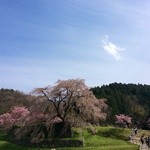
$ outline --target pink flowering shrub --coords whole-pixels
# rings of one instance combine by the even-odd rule
[[[23,106],[22,107],[18,106],[15,106],[9,113],[5,113],[1,115],[0,116],[0,127],[2,127],[4,129],[8,129],[16,125],[19,126],[28,125],[33,123],[46,121],[46,120],[48,117],[48,115],[43,114],[45,113],[39,112],[31,112],[28,110],[29,109]]]
[[[0,116],[0,127],[7,128],[9,128],[16,124],[16,123],[21,122],[21,120],[27,116],[28,116],[29,112],[30,113],[28,109],[25,107],[15,106],[9,113],[5,113],[1,115]]]
[[[118,114],[120,115],[115,115],[115,123],[120,125],[124,127],[128,127],[132,124],[131,123],[132,118],[130,116],[122,114]]]

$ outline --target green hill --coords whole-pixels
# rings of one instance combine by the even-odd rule
[[[146,120],[149,118],[150,110],[150,87],[149,85],[135,84],[128,84],[116,83],[112,83],[114,84],[105,85],[98,87],[91,88],[91,90],[97,98],[105,98],[108,100],[107,103],[109,106],[109,114],[108,121],[112,123],[115,121],[112,118],[117,114],[125,114],[130,115],[133,119],[133,123],[142,127],[147,128],[146,124]]]

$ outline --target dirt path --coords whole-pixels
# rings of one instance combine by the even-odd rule
[[[147,143],[145,143],[142,145],[140,141],[140,135],[139,134],[132,136],[132,137],[130,141],[131,143],[136,144],[140,146],[140,149],[138,150],[150,150],[150,148],[147,148],[149,147],[145,144]]]

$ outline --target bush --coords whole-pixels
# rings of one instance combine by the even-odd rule
[[[92,135],[96,135],[97,134],[97,130],[94,126],[90,124],[87,128],[87,131]]]
[[[126,130],[122,128],[110,128],[107,130],[100,130],[96,133],[101,136],[115,138],[125,140],[127,140]]]

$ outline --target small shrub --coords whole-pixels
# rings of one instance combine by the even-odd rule
[[[97,129],[93,126],[90,124],[87,128],[87,130],[90,134],[95,135],[97,134]]]
[[[127,140],[126,132],[125,129],[121,128],[111,128],[108,130],[102,130],[97,132],[97,134],[105,137],[108,137],[120,139]]]

